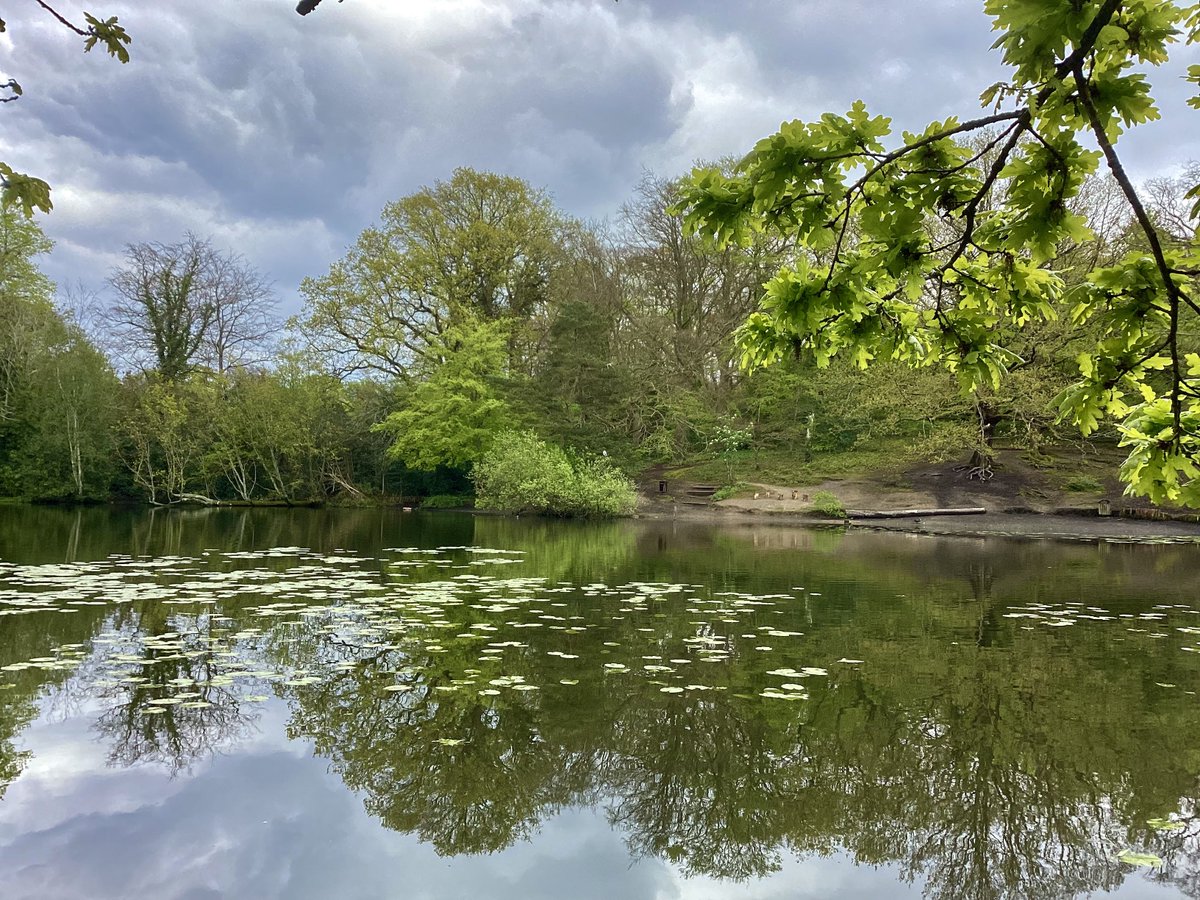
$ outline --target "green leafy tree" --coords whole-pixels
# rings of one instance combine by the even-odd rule
[[[101,498],[107,496],[113,472],[113,427],[118,382],[104,354],[91,344],[75,324],[69,322],[64,329],[62,340],[49,348],[41,364],[37,403],[30,422],[30,429],[21,480],[24,494],[42,498]]]
[[[545,194],[519,179],[462,168],[450,178],[386,206],[379,226],[364,230],[345,258],[335,263],[325,277],[306,279],[300,288],[307,305],[298,323],[310,346],[340,372],[370,371],[406,381],[420,374],[442,354],[448,330],[475,321],[509,321],[508,347],[511,366],[526,371],[551,298],[551,283],[564,261],[561,244],[565,222]]]
[[[108,431],[116,382],[106,360],[76,325],[58,312],[51,299],[55,287],[37,266],[37,258],[52,248],[35,221],[10,205],[0,210],[0,493],[45,498],[101,496],[107,488],[111,450]]]
[[[627,306],[620,273],[619,251],[597,233],[582,230],[570,246],[570,259],[560,283],[561,297],[556,298],[546,334],[537,355],[533,377],[520,385],[513,399],[529,409],[537,424],[536,431],[559,444],[607,449],[612,455],[628,455],[637,436],[632,425],[639,395],[622,354]]]
[[[200,381],[169,382],[152,376],[144,379],[129,379],[124,386],[122,405],[125,413],[119,425],[120,455],[134,483],[153,505],[173,504],[188,499],[193,490],[208,480],[201,462],[206,450],[212,446],[212,412],[214,408],[214,385]]]
[[[964,390],[997,389],[1006,373],[1022,360],[998,337],[1007,329],[1051,319],[1064,299],[1064,279],[1047,267],[1063,243],[1091,238],[1085,219],[1071,204],[1102,161],[1116,182],[1145,247],[1092,274],[1070,299],[1072,320],[1092,327],[1095,345],[1078,358],[1078,380],[1059,397],[1059,409],[1089,434],[1106,418],[1115,419],[1130,454],[1121,471],[1131,491],[1158,501],[1200,505],[1200,357],[1185,341],[1200,311],[1196,293],[1200,254],[1195,241],[1168,242],[1130,180],[1114,148],[1125,129],[1159,117],[1140,65],[1166,62],[1169,44],[1200,32],[1200,7],[1156,0],[986,0],[999,47],[1013,75],[983,92],[982,102],[996,111],[967,121],[950,118],[888,146],[891,123],[858,103],[844,116],[828,114],[814,123],[792,122],[758,143],[731,175],[715,169],[696,170],[679,203],[689,227],[725,242],[747,242],[760,232],[777,233],[797,241],[798,255],[767,284],[761,307],[738,331],[746,366],[770,364],[798,349],[807,349],[822,366],[841,354],[863,367],[882,357],[917,365],[941,364],[956,374]],[[964,143],[965,136],[992,128],[981,149]],[[1200,66],[1192,66],[1188,77],[1200,84]]]
[[[439,466],[467,468],[485,453],[510,416],[508,406],[498,390],[497,375],[505,370],[507,330],[501,322],[480,322],[452,327],[445,335],[447,343],[440,360],[425,379],[414,386],[400,409],[392,413],[376,427],[393,438],[388,455],[415,469],[433,470]]]

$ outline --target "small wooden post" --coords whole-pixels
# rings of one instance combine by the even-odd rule
[[[1102,517],[1107,517],[1111,516],[1111,502],[1107,499],[1101,499],[1098,504],[1098,514]]]

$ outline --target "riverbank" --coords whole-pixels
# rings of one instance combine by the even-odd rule
[[[670,496],[645,495],[639,514],[645,518],[702,520],[734,526],[746,522],[830,527],[840,525],[877,530],[950,535],[1010,535],[1092,540],[1200,540],[1198,510],[1156,507],[1143,499],[1124,496],[1116,474],[1121,456],[1115,447],[1090,451],[1087,456],[1065,449],[1044,452],[1034,460],[1020,450],[998,450],[991,471],[982,479],[961,461],[918,464],[856,472],[799,485],[747,480],[734,497],[705,503],[689,498],[686,481],[670,482]],[[967,515],[898,515],[905,510],[977,510],[983,513]],[[831,497],[845,512],[844,516],[818,514],[813,506],[827,505]],[[864,514],[889,514],[888,518],[867,518]],[[671,475],[686,477],[686,471],[675,470]]]
[[[970,537],[1005,536],[1066,540],[1200,543],[1200,523],[1077,515],[1066,513],[1029,513],[989,512],[973,515],[916,516],[882,519],[834,518],[799,512],[767,512],[741,507],[727,501],[706,506],[689,504],[649,504],[639,510],[638,518],[659,521],[670,520],[718,525],[731,528],[770,525],[822,528],[844,528],[932,535],[953,535]]]

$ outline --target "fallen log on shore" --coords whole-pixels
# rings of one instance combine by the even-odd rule
[[[876,510],[872,511],[860,510],[850,510],[845,513],[847,519],[875,519],[932,516],[955,515],[977,515],[987,513],[986,507],[966,507],[964,508],[935,508],[892,510]]]

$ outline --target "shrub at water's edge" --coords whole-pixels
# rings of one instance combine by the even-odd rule
[[[476,488],[476,504],[479,508],[513,512],[533,512],[559,516],[608,517],[631,514],[636,507],[637,496],[634,484],[605,458],[585,457],[574,458],[561,448],[543,441],[530,431],[507,431],[498,436],[492,448],[475,465],[472,475]]]

